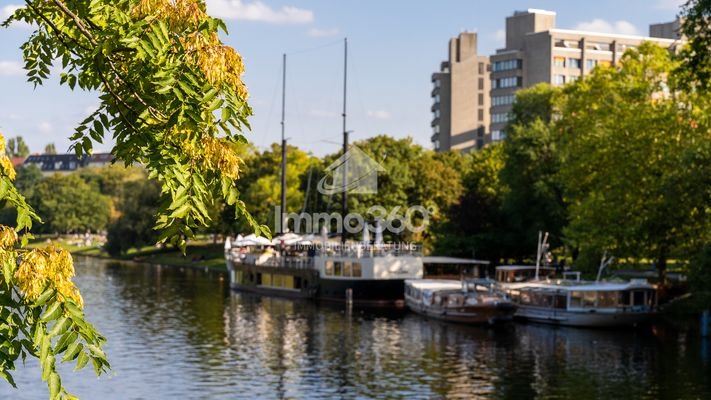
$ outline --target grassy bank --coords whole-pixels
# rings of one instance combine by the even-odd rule
[[[183,267],[206,268],[217,270],[225,270],[225,265],[223,247],[221,243],[215,244],[207,240],[197,240],[188,244],[185,256],[177,249],[172,247],[162,248],[149,246],[138,249],[132,249],[122,256],[111,256],[99,246],[85,246],[78,244],[76,239],[53,236],[36,237],[30,244],[31,248],[46,245],[50,243],[63,248],[77,256],[88,256],[118,260],[142,262],[165,265]]]

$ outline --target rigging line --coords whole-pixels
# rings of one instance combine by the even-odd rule
[[[265,147],[264,142],[268,140],[269,135],[269,131],[271,123],[271,118],[277,93],[278,87],[279,87],[280,79],[276,79],[273,92],[269,110],[267,117],[266,124],[266,128],[263,135],[260,135],[260,147]],[[283,66],[280,66],[277,71],[279,77],[281,77]]]
[[[296,51],[285,53],[288,55],[296,55],[310,52],[322,49],[333,45],[342,43],[342,39],[340,39],[314,47]]]

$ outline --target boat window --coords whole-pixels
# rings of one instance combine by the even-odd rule
[[[655,302],[655,297],[656,293],[653,291],[648,291],[647,302],[648,305],[650,306],[654,306],[656,301]]]
[[[361,264],[357,262],[353,262],[352,265],[352,276],[355,277],[361,277],[362,275],[362,268]]]
[[[282,287],[283,285],[283,280],[282,275],[278,274],[274,274],[272,280],[272,286],[277,287]]]
[[[530,304],[531,302],[530,292],[522,290],[520,293],[520,302],[523,304]]]
[[[328,275],[333,275],[333,261],[326,261],[325,264],[325,274]]]
[[[596,296],[596,292],[594,291],[587,291],[583,292],[583,307],[594,308],[595,306]]]
[[[582,301],[583,294],[579,291],[572,291],[570,297],[570,306],[573,307],[578,307],[576,308],[582,307],[583,302]]]
[[[620,305],[623,306],[629,306],[631,302],[629,301],[631,300],[629,291],[622,291],[620,294],[619,299]]]
[[[541,293],[533,291],[530,294],[530,302],[532,305],[539,306],[542,304],[542,297]]]
[[[637,306],[638,305],[643,305],[645,304],[644,297],[644,291],[634,291],[633,294],[633,305]]]
[[[563,294],[557,294],[555,297],[555,301],[554,308],[561,309],[566,309],[567,307],[567,296]]]
[[[339,261],[335,261],[337,262],[334,262],[334,275],[337,276],[342,276],[343,272],[343,263]]]
[[[261,285],[262,283],[262,275],[261,273],[257,273],[257,277],[256,282],[257,285]]]
[[[616,307],[618,300],[618,292],[614,291],[599,291],[598,294],[598,306],[605,308],[612,308]]]
[[[352,270],[352,266],[351,262],[344,262],[343,265],[343,276],[349,277],[353,274],[351,272]]]
[[[454,295],[450,296],[448,298],[447,304],[450,306],[454,306],[461,305],[462,303],[462,296]]]
[[[272,286],[272,275],[270,274],[262,274],[262,285],[267,286]]]

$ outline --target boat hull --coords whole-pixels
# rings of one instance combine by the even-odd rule
[[[318,271],[310,268],[300,268],[265,266],[228,262],[228,268],[230,272],[230,287],[235,290],[265,295],[291,298],[312,299],[333,302],[349,302],[356,305],[369,306],[404,307],[404,279],[325,279],[320,277]],[[290,285],[274,285],[273,276],[279,276],[281,281],[288,281]],[[269,275],[269,280],[265,279]]]
[[[510,303],[504,303],[488,305],[453,307],[438,307],[426,306],[419,302],[407,300],[407,305],[409,309],[416,313],[426,317],[433,318],[445,321],[467,324],[492,324],[498,322],[511,321],[517,307]]]
[[[598,310],[594,311],[573,311],[536,307],[519,306],[514,318],[533,322],[565,326],[584,327],[626,327],[643,325],[652,321],[657,313],[646,311],[634,312],[606,312]]]

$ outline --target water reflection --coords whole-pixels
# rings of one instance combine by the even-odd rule
[[[79,261],[77,282],[86,298],[88,316],[110,340],[106,350],[114,368],[110,376],[97,381],[89,370],[71,374],[65,367],[65,384],[84,399],[229,398],[566,398],[707,398],[711,396],[711,367],[702,355],[704,344],[693,331],[687,332],[661,326],[646,332],[603,331],[514,324],[494,329],[463,326],[434,321],[401,312],[364,310],[231,293],[224,273],[133,264],[115,264],[93,259]],[[39,375],[35,364],[17,373],[19,392],[0,384],[0,398],[36,399],[46,397],[46,389],[37,383]]]

